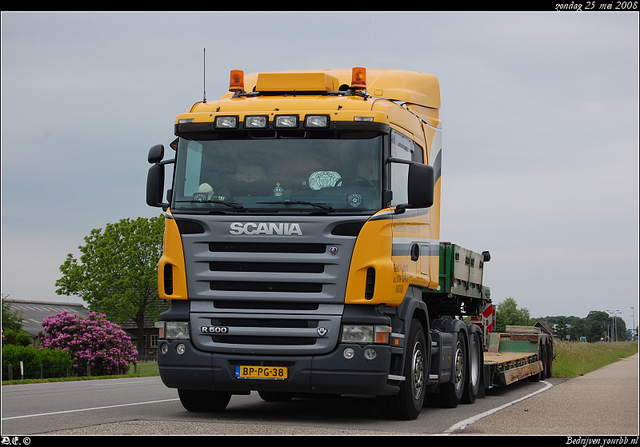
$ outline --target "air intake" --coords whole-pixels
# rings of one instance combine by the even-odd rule
[[[375,287],[375,277],[376,273],[374,268],[368,268],[367,272],[365,292],[365,299],[369,300],[373,299]]]
[[[164,290],[166,295],[172,295],[173,293],[173,272],[172,265],[170,264],[165,264],[164,269]]]

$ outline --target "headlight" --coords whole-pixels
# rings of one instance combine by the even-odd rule
[[[298,125],[298,115],[277,115],[274,122],[274,126],[278,128],[296,128]]]
[[[317,127],[324,128],[328,127],[329,123],[329,117],[326,115],[310,115],[306,117],[305,122],[306,127]]]
[[[388,326],[353,325],[343,325],[342,330],[342,336],[341,341],[344,343],[354,343],[367,344],[374,343],[387,344],[389,341],[389,335],[392,329]]]
[[[342,343],[373,343],[373,326],[355,325],[343,325],[342,336]]]
[[[237,128],[238,124],[238,117],[236,116],[219,116],[215,118],[215,127],[218,128],[225,128],[230,129]]]
[[[181,340],[189,340],[189,322],[164,322],[164,339]]]
[[[250,128],[266,128],[268,124],[268,117],[266,116],[246,116],[245,119],[245,127]]]

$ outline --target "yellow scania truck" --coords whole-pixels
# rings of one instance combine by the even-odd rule
[[[171,158],[164,161],[164,146],[153,146],[148,155],[147,204],[165,210],[164,252],[158,267],[158,294],[172,305],[160,318],[159,369],[164,384],[177,390],[183,406],[190,411],[223,411],[233,395],[257,391],[263,399],[280,401],[306,395],[339,394],[375,396],[383,417],[415,420],[427,397],[449,407],[475,400],[494,374],[483,369],[485,337],[481,325],[463,321],[463,317],[480,315],[490,301],[481,277],[488,253],[479,254],[440,240],[440,209],[442,149],[439,82],[434,75],[406,70],[352,68],[250,73],[235,69],[230,72],[229,91],[216,101],[200,101],[176,118]],[[528,374],[539,373],[541,361],[536,355],[526,362]],[[173,181],[165,196],[165,166],[173,165]]]

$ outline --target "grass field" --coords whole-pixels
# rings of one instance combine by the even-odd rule
[[[578,376],[592,371],[619,360],[630,356],[638,352],[638,342],[632,342],[597,343],[575,342],[561,342],[554,343],[553,377],[565,377],[569,378]]]

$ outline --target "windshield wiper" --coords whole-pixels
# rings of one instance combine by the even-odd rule
[[[237,203],[232,202],[228,202],[217,200],[210,200],[198,201],[188,200],[184,200],[182,201],[175,201],[178,203],[208,203],[221,204],[232,208],[239,211],[248,211],[248,209],[241,205]]]
[[[306,201],[296,201],[286,200],[284,201],[279,201],[259,202],[256,203],[260,204],[274,204],[291,205],[295,205],[299,204],[304,205],[309,205],[322,210],[326,211],[331,212],[335,211],[334,208],[326,204]]]

